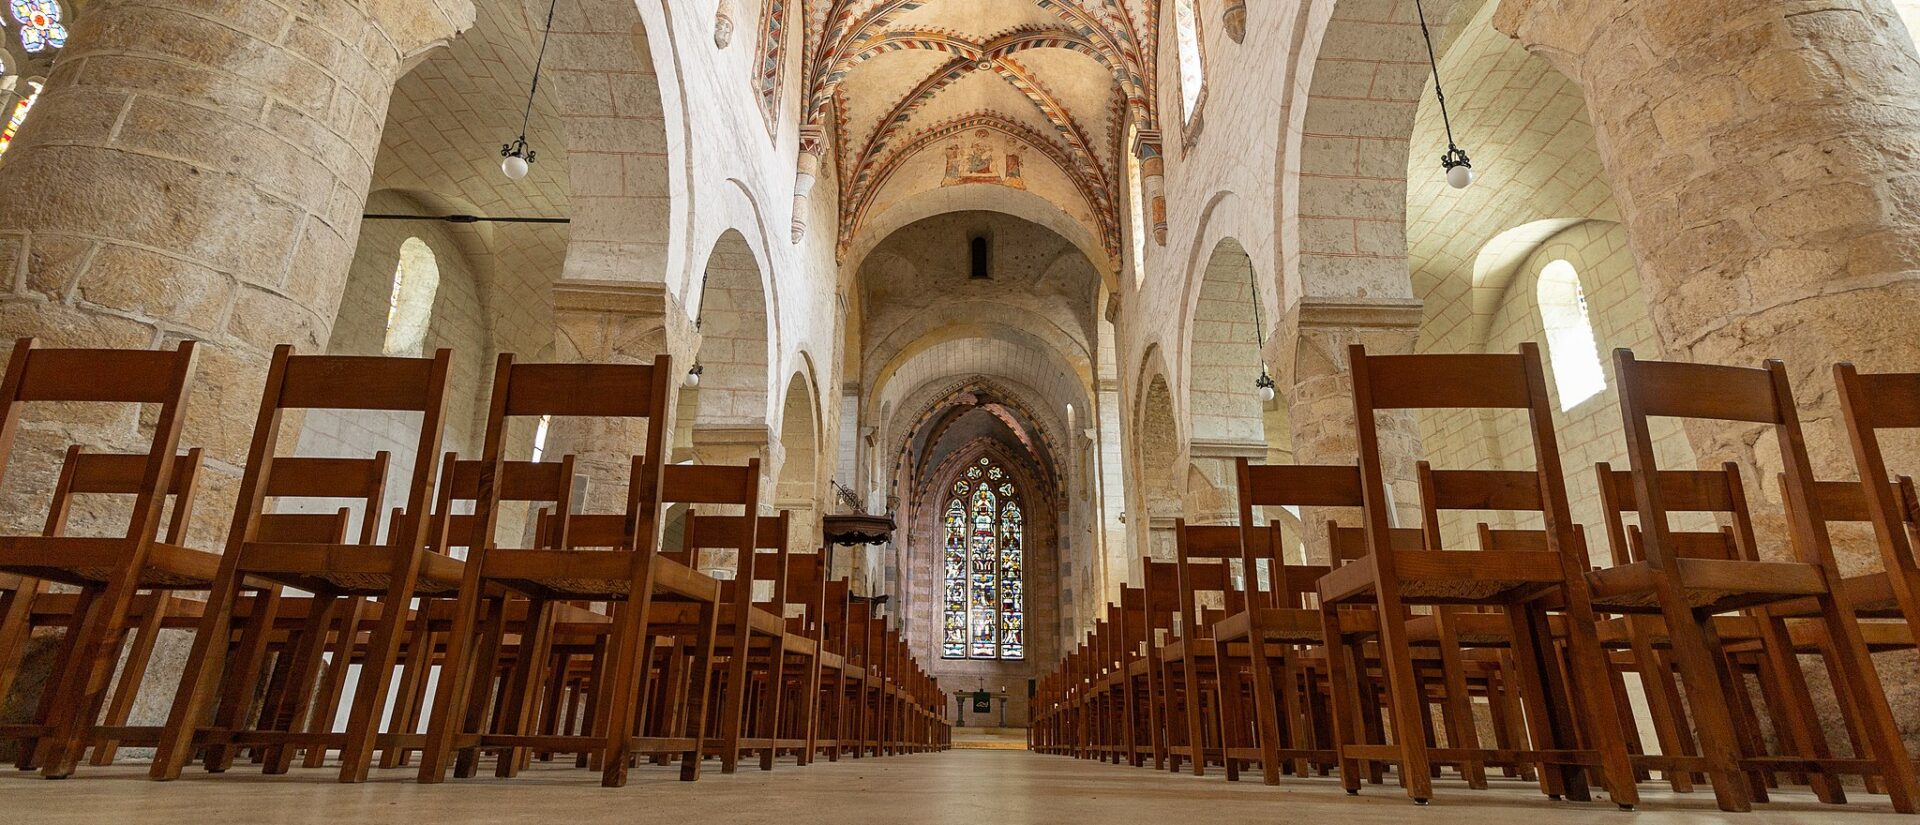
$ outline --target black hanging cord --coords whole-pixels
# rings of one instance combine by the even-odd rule
[[[1264,360],[1264,344],[1263,325],[1260,312],[1261,299],[1257,283],[1257,276],[1253,268],[1248,266],[1252,306],[1255,319],[1255,328],[1258,353],[1262,365],[1261,373],[1255,383],[1256,389],[1271,389],[1275,386]]]
[[[1438,70],[1436,54],[1421,0],[1414,0],[1422,34],[1435,80],[1435,91],[1448,141],[1448,150],[1442,155],[1442,164],[1444,169],[1451,169],[1457,166],[1472,167],[1466,152],[1458,148],[1451,128],[1450,119]]]
[[[535,153],[527,148],[526,134],[530,121],[531,111],[537,91],[558,0],[550,0],[549,10],[543,30],[541,43],[537,56],[527,101],[523,113],[523,122],[517,140],[504,146],[501,152],[503,156],[519,156],[530,163],[534,160]]]

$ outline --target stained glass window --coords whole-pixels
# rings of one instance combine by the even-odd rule
[[[1010,475],[986,457],[969,466],[951,490],[949,502],[944,512],[943,597],[944,610],[942,653],[944,658],[1001,659],[1024,659],[1024,518]]]
[[[61,22],[62,12],[57,0],[10,0],[12,16],[20,27],[20,39],[25,50],[31,54],[63,47],[67,39],[67,30]]]
[[[15,104],[4,126],[0,126],[0,156],[4,155],[35,102],[42,86],[37,83],[31,83],[27,94]]]

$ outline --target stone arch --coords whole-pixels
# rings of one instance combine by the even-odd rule
[[[816,400],[819,396],[813,384],[810,367],[804,366],[791,374],[783,398],[777,454],[777,471],[771,502],[774,508],[791,512],[791,539],[800,547],[811,547],[819,535],[818,522],[822,497],[820,463],[820,422]]]
[[[1172,558],[1172,520],[1184,515],[1184,450],[1170,381],[1159,351],[1156,346],[1150,350],[1141,369],[1133,437],[1138,496],[1137,507],[1129,508],[1140,521],[1131,532],[1143,541],[1138,550],[1155,558]]]
[[[1425,48],[1412,4],[1385,5],[1367,0],[1327,0],[1303,5],[1293,33],[1294,58],[1283,81],[1292,93],[1281,117],[1276,235],[1280,240],[1282,294],[1293,296],[1369,297],[1378,299],[1411,298],[1406,249],[1406,161],[1418,103],[1429,79]],[[1452,0],[1434,0],[1425,7],[1429,24],[1442,29],[1455,4]]]
[[[844,266],[856,272],[869,254],[896,231],[924,219],[953,212],[976,211],[996,211],[1012,215],[1053,230],[1081,250],[1094,265],[1108,289],[1118,290],[1115,256],[1108,253],[1097,231],[1074,218],[1041,195],[992,184],[964,184],[919,192],[892,203],[882,210],[865,216],[842,257]]]
[[[707,258],[695,314],[700,346],[696,361],[702,371],[697,389],[682,394],[695,397],[689,409],[695,427],[741,427],[764,426],[768,419],[768,381],[771,352],[770,311],[763,274],[757,258],[744,235],[730,228],[717,239]]]
[[[1197,281],[1186,339],[1186,403],[1191,463],[1185,486],[1185,511],[1191,521],[1224,522],[1235,518],[1235,463],[1240,457],[1259,463],[1291,455],[1290,423],[1285,399],[1278,395],[1265,402],[1258,395],[1258,379],[1267,372],[1260,340],[1266,320],[1255,313],[1257,278],[1252,260],[1239,240],[1225,236],[1215,244],[1204,265],[1192,280]]]
[[[551,46],[543,74],[552,75],[558,113],[568,138],[572,225],[564,270],[567,278],[659,281],[666,277],[671,239],[685,233],[685,216],[672,207],[667,116],[661,93],[661,75],[650,32],[631,0],[583,0],[561,5],[554,18]],[[537,0],[522,3],[536,37],[547,8]]]
[[[1230,237],[1221,239],[1211,251],[1199,276],[1200,289],[1194,299],[1188,338],[1186,379],[1189,387],[1187,397],[1191,420],[1191,439],[1196,442],[1257,442],[1263,438],[1261,403],[1255,394],[1255,382],[1262,370],[1262,355],[1257,338],[1266,334],[1256,326],[1254,264],[1239,241]]]

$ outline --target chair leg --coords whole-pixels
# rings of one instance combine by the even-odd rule
[[[496,724],[501,733],[511,736],[527,735],[533,720],[533,704],[538,698],[537,686],[547,663],[551,643],[553,603],[545,599],[534,599],[529,604],[519,649],[503,692],[502,707],[503,711]],[[524,749],[517,746],[509,746],[498,753],[496,763],[496,778],[510,778],[518,774]]]
[[[49,709],[42,774],[48,778],[64,778],[72,774],[89,739],[95,718],[119,659],[121,633],[137,589],[135,567],[118,572],[107,585],[95,604],[78,614],[70,631],[74,644],[63,663],[59,695]]]
[[[1662,599],[1662,614],[1666,621],[1674,658],[1698,733],[1701,754],[1720,809],[1729,812],[1746,812],[1752,809],[1753,790],[1740,766],[1742,755],[1735,720],[1726,700],[1726,693],[1734,684],[1710,617],[1698,617],[1675,599]]]
[[[1358,718],[1360,710],[1357,700],[1356,679],[1347,641],[1342,633],[1338,608],[1332,605],[1323,605],[1320,612],[1328,666],[1330,712],[1332,717],[1331,741],[1343,788],[1349,794],[1358,794],[1361,787],[1361,764],[1347,755],[1347,748],[1363,743],[1365,739],[1359,736]]]
[[[1443,609],[1438,612],[1440,665],[1443,679],[1443,697],[1447,736],[1450,747],[1474,750],[1480,749],[1477,725],[1472,712],[1472,702],[1466,680],[1465,665],[1461,654],[1454,621],[1450,611]],[[1457,767],[1471,789],[1485,789],[1487,785],[1484,763],[1477,759],[1469,758]]]
[[[1902,813],[1914,813],[1920,809],[1920,776],[1916,776],[1915,762],[1906,749],[1880,679],[1872,663],[1851,606],[1830,593],[1819,596],[1823,620],[1840,669],[1851,676],[1845,684],[1851,695],[1849,699],[1860,715],[1860,721],[1870,752],[1862,755],[1877,760],[1882,767],[1887,792],[1895,810]]]
[[[1566,621],[1569,627],[1567,666],[1567,679],[1579,691],[1590,746],[1599,753],[1604,781],[1611,800],[1620,807],[1629,809],[1639,804],[1638,790],[1621,723],[1631,723],[1624,706],[1616,705],[1609,660],[1599,641],[1595,616],[1583,591],[1570,597]],[[1538,631],[1538,644],[1551,649],[1552,637],[1545,613],[1535,613],[1534,623]],[[1569,723],[1577,721],[1578,717],[1569,707],[1567,717]],[[1567,743],[1572,746],[1577,741],[1569,736]],[[1558,661],[1560,657],[1550,657],[1549,662]]]
[[[72,672],[70,665],[78,645],[79,629],[85,616],[97,607],[99,590],[95,588],[85,588],[78,594],[73,612],[59,638],[52,657],[53,667],[42,688],[33,718],[38,724],[47,725],[52,718],[56,703],[69,700],[79,691],[67,681]],[[16,766],[20,771],[37,771],[42,769],[52,748],[51,733],[24,737],[18,743]]]
[[[1794,651],[1783,619],[1763,615],[1760,620],[1764,666],[1772,670],[1776,705],[1775,732],[1789,752],[1821,759],[1831,757],[1831,748],[1821,727],[1798,655]],[[1845,793],[1839,778],[1830,771],[1816,770],[1806,779],[1818,798],[1827,804],[1845,803]]]
[[[329,631],[338,615],[339,599],[333,595],[317,594],[313,600],[308,617],[296,635],[294,649],[283,654],[291,660],[284,687],[286,694],[282,708],[270,718],[263,718],[261,728],[272,731],[290,733],[303,728],[311,730],[307,722],[310,712],[317,716],[320,712],[314,710],[314,689]],[[284,774],[291,768],[294,746],[281,742],[268,745],[264,751],[264,772],[268,774]],[[344,670],[347,661],[336,656],[333,669],[337,671]],[[324,753],[324,745],[308,749],[309,759],[315,752]]]
[[[607,652],[608,661],[607,680],[601,702],[605,714],[599,725],[606,739],[602,749],[602,786],[621,787],[626,783],[634,734],[635,703],[651,651],[643,651],[640,646],[647,636],[646,627],[652,599],[651,576],[632,584],[629,599],[616,610]]]
[[[133,705],[145,676],[166,610],[168,595],[164,590],[151,593],[151,604],[142,617],[141,623],[132,633],[133,643],[127,653],[122,671],[116,681],[111,700],[106,711],[105,724],[111,726],[124,726],[130,717]],[[102,738],[95,741],[90,764],[97,766],[112,765],[119,747],[118,740]],[[0,686],[0,697],[5,695],[5,688]]]
[[[339,780],[344,783],[359,783],[368,778],[385,708],[394,665],[407,625],[407,618],[414,593],[420,550],[412,550],[414,558],[396,573],[381,601],[381,611],[366,648],[345,735]],[[423,601],[421,607],[423,613],[428,605]]]
[[[680,779],[685,782],[698,780],[704,753],[704,746],[708,712],[711,705],[710,687],[715,644],[719,631],[719,605],[714,603],[702,603],[699,634],[695,644],[689,675],[693,681],[689,684],[686,720],[688,734],[693,740],[691,748],[683,755]]]
[[[9,695],[16,679],[31,636],[31,612],[38,595],[45,592],[47,584],[35,578],[19,581],[18,589],[4,596],[3,609],[0,609],[0,701]]]
[[[1425,804],[1432,796],[1428,754],[1423,739],[1416,730],[1423,700],[1418,691],[1418,675],[1413,665],[1407,632],[1405,609],[1396,595],[1383,588],[1378,597],[1381,657],[1385,666],[1389,710],[1394,728],[1394,737],[1399,744],[1401,772],[1408,796],[1418,804]]]
[[[455,741],[463,733],[466,707],[472,701],[471,690],[476,677],[473,672],[483,585],[471,576],[464,584],[456,599],[452,624],[428,722],[427,736],[421,751],[421,764],[416,773],[416,782],[426,784],[443,782],[452,757]],[[424,663],[431,660],[431,645],[421,653]]]

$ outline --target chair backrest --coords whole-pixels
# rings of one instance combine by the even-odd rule
[[[783,586],[788,605],[801,605],[804,612],[797,630],[820,642],[825,626],[826,594],[825,555],[818,552],[790,552],[786,564],[786,576]]]
[[[1141,656],[1148,643],[1149,627],[1147,615],[1145,590],[1141,587],[1123,586],[1121,592],[1121,600],[1114,610],[1115,617],[1114,622],[1119,629],[1119,645],[1123,663]]]
[[[1615,351],[1620,403],[1647,564],[1674,577],[1673,562],[1685,555],[1666,516],[1676,508],[1668,504],[1647,420],[1659,417],[1756,424],[1774,430],[1786,480],[1786,516],[1794,538],[1790,544],[1802,562],[1816,564],[1837,576],[1826,521],[1812,495],[1814,477],[1784,363],[1770,358],[1760,369],[1679,362],[1637,360],[1629,349]]]
[[[1900,477],[1901,490],[1893,489],[1888,480],[1893,478],[1881,445],[1881,431],[1892,429],[1920,429],[1920,373],[1862,373],[1851,363],[1841,362],[1834,369],[1842,413],[1860,480],[1861,497],[1889,573],[1902,573],[1909,579],[1920,574],[1920,559],[1916,559],[1911,528],[1916,519],[1911,479]]]
[[[1143,560],[1143,596],[1148,630],[1147,637],[1151,648],[1166,642],[1171,635],[1181,611],[1182,600],[1177,562],[1158,561],[1148,558]]]
[[[788,542],[789,530],[789,513],[784,510],[773,516],[705,515],[692,511],[687,514],[682,551],[688,566],[697,568],[698,557],[702,550],[715,549],[733,550],[738,553],[733,580],[722,581],[723,594],[731,595],[739,605],[754,602],[754,583],[764,581],[772,585],[770,599],[758,603],[771,606],[777,612],[783,610],[787,602],[787,567],[790,561]]]
[[[265,481],[265,496],[272,501],[273,511],[259,513],[254,524],[254,540],[267,543],[340,544],[352,541],[366,546],[378,542],[381,511],[391,454],[383,449],[370,457],[343,457],[283,456],[274,459],[274,470]],[[288,512],[289,503],[302,498],[327,504],[344,501],[346,505],[320,512]],[[356,539],[348,536],[351,515],[357,509],[361,515],[361,529]],[[395,528],[402,523],[396,507]]]
[[[157,406],[152,432],[138,477],[135,500],[125,536],[147,542],[155,540],[167,487],[173,477],[177,446],[184,423],[184,407],[195,369],[195,342],[181,341],[174,350],[84,349],[37,348],[33,337],[17,338],[0,385],[0,484],[10,460],[25,404],[79,402]]]
[[[1252,572],[1257,561],[1264,558],[1269,570],[1270,587],[1266,593],[1267,607],[1304,607],[1310,595],[1317,592],[1317,580],[1331,569],[1330,565],[1289,564],[1285,557],[1284,529],[1277,519],[1261,530],[1252,513],[1255,507],[1324,508],[1360,509],[1363,502],[1359,467],[1338,465],[1254,465],[1242,458],[1237,461],[1238,494],[1244,568],[1251,582],[1257,581]],[[1266,554],[1257,551],[1264,544]]]
[[[1184,638],[1209,637],[1215,610],[1203,606],[1201,596],[1211,593],[1218,593],[1224,612],[1229,615],[1246,609],[1246,593],[1233,584],[1233,571],[1243,559],[1240,527],[1228,525],[1189,525],[1181,517],[1175,521],[1176,546],[1181,598],[1179,634]]]
[[[71,445],[65,454],[49,507],[49,512],[43,534],[49,536],[65,536],[75,497],[83,495],[139,495],[148,456],[136,454],[87,452],[79,445]],[[189,524],[203,457],[201,448],[192,448],[176,458],[162,495],[174,497],[165,532],[159,540],[176,545],[183,543]]]
[[[483,490],[482,477],[490,467],[496,474],[491,488],[497,505],[513,502],[529,504],[534,521],[531,544],[537,548],[565,548],[574,546],[571,538],[572,518],[571,506],[576,484],[575,455],[564,455],[557,461],[501,461],[497,465],[481,460],[462,460],[450,451],[443,458],[443,477],[433,513],[430,550],[464,559],[478,543],[486,540],[480,532],[486,527],[476,507]],[[473,505],[467,513],[454,512],[461,503]]]
[[[497,358],[487,429],[480,460],[494,469],[481,468],[474,510],[476,535],[487,540],[469,552],[479,556],[493,543],[504,490],[507,434],[513,419],[645,419],[644,452],[633,457],[625,510],[617,514],[573,514],[569,503],[555,510],[564,525],[564,536],[542,535],[540,543],[567,549],[590,546],[630,552],[654,553],[658,548],[665,451],[665,426],[671,369],[670,357],[662,354],[649,364],[520,363],[511,352]]]
[[[431,502],[435,490],[443,435],[451,351],[443,348],[426,358],[375,356],[297,355],[289,344],[274,349],[265,385],[223,564],[237,564],[241,545],[262,540],[261,527],[267,514],[265,499],[300,483],[291,477],[302,475],[311,465],[295,457],[278,455],[280,428],[287,410],[359,412],[419,412],[413,467],[397,529],[390,531],[385,544],[405,553],[426,546]],[[365,521],[378,523],[378,514],[369,511]]]
[[[852,625],[850,583],[844,579],[827,579],[823,585],[822,610],[820,616],[822,631],[822,642],[830,652],[847,656],[850,652],[850,638]]]
[[[1737,464],[1725,461],[1719,470],[1658,470],[1653,477],[1666,513],[1703,513],[1727,522],[1722,528],[1707,530],[1666,529],[1667,545],[1674,557],[1728,560],[1754,560],[1758,558],[1752,518]],[[1602,516],[1614,566],[1647,560],[1645,544],[1646,522],[1627,525],[1622,516],[1642,512],[1633,472],[1615,470],[1607,461],[1596,464]]]
[[[1537,345],[1528,341],[1514,354],[1441,354],[1369,356],[1362,344],[1351,345],[1350,354],[1368,547],[1383,578],[1397,577],[1389,521],[1391,503],[1386,494],[1384,468],[1377,427],[1378,411],[1437,409],[1506,410],[1525,411],[1534,455],[1533,485],[1551,550],[1561,554],[1568,579],[1582,575],[1590,567],[1581,548],[1574,546],[1570,508],[1564,484],[1547,387]],[[1500,477],[1460,477],[1462,498],[1488,497],[1487,503],[1513,504],[1514,481]],[[1445,549],[1437,542],[1438,524],[1427,525],[1436,510],[1423,502],[1423,540],[1430,550]]]

